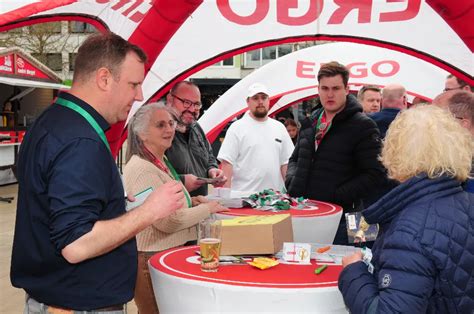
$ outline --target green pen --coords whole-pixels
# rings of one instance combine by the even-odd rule
[[[319,275],[320,274],[326,269],[328,265],[323,265],[318,268],[314,270],[315,274]]]

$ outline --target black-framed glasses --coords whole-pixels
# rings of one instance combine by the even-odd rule
[[[465,86],[459,86],[457,87],[449,88],[445,88],[443,91],[445,92],[453,90],[458,90],[463,88]]]
[[[171,129],[175,129],[177,125],[177,121],[175,120],[171,120],[167,121],[160,121],[156,123],[156,127],[161,130],[165,129],[168,125]]]
[[[171,94],[172,96],[173,97],[177,99],[183,103],[183,105],[185,108],[186,109],[190,108],[192,105],[195,109],[199,109],[202,107],[202,103],[200,101],[194,102],[193,102],[190,100],[181,98],[173,94]]]

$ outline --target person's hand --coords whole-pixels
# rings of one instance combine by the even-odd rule
[[[184,175],[185,179],[184,184],[188,192],[194,191],[195,190],[202,186],[205,182],[201,180],[199,180],[195,175],[189,174]]]
[[[358,251],[354,253],[355,254],[344,256],[342,259],[342,264],[343,268],[344,268],[353,263],[360,261],[362,261],[362,252],[360,251]]]
[[[144,206],[154,214],[153,221],[166,217],[174,212],[178,209],[183,207],[184,191],[183,193],[182,185],[178,182],[173,180],[164,184],[160,186],[156,189],[149,195],[145,201],[142,206]]]
[[[207,205],[211,213],[211,214],[225,211],[229,211],[229,209],[225,207],[224,207],[217,201],[211,201],[207,203]]]
[[[209,178],[216,178],[221,179],[217,182],[213,183],[213,186],[216,187],[222,187],[226,183],[227,179],[224,175],[224,173],[221,169],[215,168],[211,168],[210,170],[209,168],[208,174]]]
[[[192,206],[195,206],[199,205],[203,203],[207,203],[210,201],[207,198],[201,195],[199,195],[195,197],[192,197]]]

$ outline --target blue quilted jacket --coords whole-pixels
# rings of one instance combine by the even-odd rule
[[[461,313],[474,314],[474,195],[463,191],[460,182],[447,177],[430,179],[425,176],[412,178],[398,186],[370,207],[363,211],[364,218],[370,223],[380,223],[381,231],[374,245],[372,262],[375,268],[373,275],[368,272],[367,267],[363,262],[353,263],[345,268],[339,277],[339,288],[343,295],[345,303],[352,313]]]

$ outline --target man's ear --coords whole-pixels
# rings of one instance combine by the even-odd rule
[[[170,106],[172,105],[172,101],[173,101],[172,97],[171,92],[169,92],[166,97],[166,104]]]
[[[102,90],[107,90],[110,88],[113,78],[111,73],[108,69],[103,67],[103,68],[98,69],[96,72],[96,83],[98,87]]]

